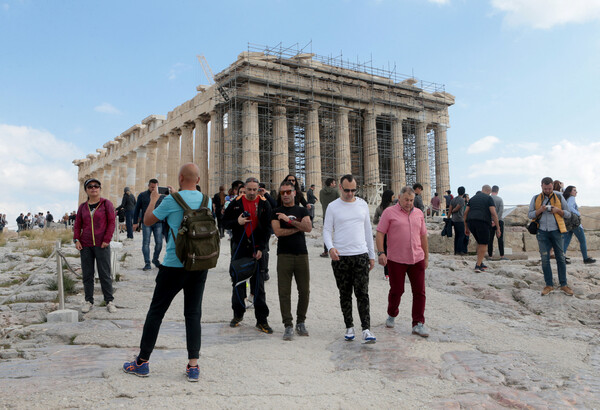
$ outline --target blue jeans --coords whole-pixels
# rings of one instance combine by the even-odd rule
[[[585,260],[588,258],[586,240],[583,228],[580,224],[577,228],[572,231],[569,231],[563,234],[564,246],[564,251],[566,255],[567,250],[574,233],[580,244],[580,249],[583,259]]]
[[[151,226],[142,225],[143,240],[142,245],[142,251],[144,259],[145,264],[149,265],[151,261],[150,258],[150,244],[151,234],[155,235],[154,236],[154,240],[155,246],[152,261],[158,261],[159,256],[162,249],[162,223],[158,222]]]
[[[553,248],[557,264],[559,282],[561,287],[567,285],[566,270],[566,265],[563,247],[563,237],[559,230],[549,231],[538,230],[537,237],[541,257],[542,269],[546,286],[553,286],[553,282],[552,271],[550,263],[550,249]]]
[[[133,217],[134,211],[132,210],[130,211],[126,211],[125,214],[126,219],[127,237],[133,239]]]

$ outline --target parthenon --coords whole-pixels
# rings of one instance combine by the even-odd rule
[[[402,186],[419,182],[423,185],[423,200],[427,205],[434,191],[443,194],[449,187],[447,129],[449,125],[448,108],[454,104],[454,97],[438,84],[419,81],[412,77],[337,58],[320,56],[297,48],[250,46],[229,67],[214,76],[214,85],[198,86],[194,97],[175,108],[166,115],[151,115],[106,143],[94,154],[72,161],[79,168],[80,204],[86,197],[82,184],[88,177],[97,177],[103,184],[103,196],[118,204],[124,187],[129,186],[137,194],[146,189],[148,179],[157,178],[160,184],[177,187],[177,175],[180,164],[194,162],[200,167],[200,190],[213,195],[220,185],[228,186],[233,180],[256,176],[270,188],[276,188],[286,175],[293,174],[307,187],[314,183],[317,193],[326,178],[352,173],[357,179],[360,195],[372,203],[377,201],[383,189],[392,189],[397,194]]]

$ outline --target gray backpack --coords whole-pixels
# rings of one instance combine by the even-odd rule
[[[188,206],[179,193],[173,193],[171,197],[184,209],[183,218],[176,237],[171,229],[171,232],[175,241],[175,250],[178,258],[184,266],[184,270],[193,271],[210,269],[216,266],[220,251],[220,235],[211,211],[208,207],[208,198],[204,193],[200,208],[193,210]]]

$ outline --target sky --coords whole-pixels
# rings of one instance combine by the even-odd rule
[[[151,114],[163,115],[196,94],[195,87],[207,82],[196,56],[203,53],[215,74],[228,67],[249,44],[298,46],[317,54],[364,62],[441,85],[457,99],[449,111],[448,145],[452,191],[462,184],[473,195],[483,184],[498,185],[505,204],[527,204],[540,187],[541,178],[548,176],[578,187],[578,205],[600,205],[600,192],[594,179],[600,174],[600,136],[594,120],[600,113],[600,0],[418,0],[242,1],[212,2],[186,1],[158,1],[0,0],[0,209],[12,225],[19,212],[51,211],[55,217],[76,209],[78,196],[77,169],[70,161],[84,157]]]

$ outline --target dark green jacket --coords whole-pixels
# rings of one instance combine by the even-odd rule
[[[319,195],[319,200],[321,203],[323,211],[323,220],[325,217],[326,209],[330,203],[339,197],[339,191],[337,188],[331,187],[326,186],[320,190]]]

